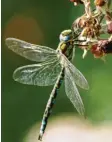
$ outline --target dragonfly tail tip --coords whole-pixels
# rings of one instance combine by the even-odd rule
[[[39,134],[38,140],[41,141],[42,141],[42,135]]]

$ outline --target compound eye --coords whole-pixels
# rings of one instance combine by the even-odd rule
[[[65,36],[61,34],[60,33],[60,38],[59,36],[60,41],[65,41],[65,42],[69,40],[70,40],[70,36]]]

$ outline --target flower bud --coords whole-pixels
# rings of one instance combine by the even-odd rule
[[[97,58],[99,58],[105,55],[106,54],[112,53],[112,41],[106,40],[101,40],[96,44],[92,45],[91,50],[92,54]]]
[[[106,0],[95,0],[94,3],[96,6],[100,6],[100,7],[104,6],[106,2],[104,1]]]
[[[95,58],[101,58],[104,54],[103,49],[102,51],[101,46],[100,48],[98,44],[94,44],[96,45],[92,45],[91,50],[91,51]]]

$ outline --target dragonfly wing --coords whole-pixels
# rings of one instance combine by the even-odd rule
[[[75,81],[73,76],[71,72],[68,67],[65,67],[65,91],[68,97],[73,104],[76,109],[79,113],[79,114],[84,115],[85,110],[84,107],[83,103],[77,88],[75,84]]]
[[[14,72],[13,75],[14,80],[24,84],[34,85],[43,86],[47,86],[55,84],[56,81],[59,74],[61,70],[61,65],[60,65],[58,60],[53,61],[55,62],[49,62],[36,64],[30,65],[25,66],[17,68]]]
[[[87,81],[83,74],[70,62],[67,58],[63,55],[64,60],[66,65],[69,69],[73,76],[75,83],[81,88],[88,90],[89,88],[88,82]]]
[[[57,55],[55,50],[45,46],[37,45],[32,44],[15,38],[7,38],[5,42],[6,42],[6,44],[9,48],[10,49],[14,52],[30,60],[40,62],[44,61],[49,60],[52,58],[55,58]]]

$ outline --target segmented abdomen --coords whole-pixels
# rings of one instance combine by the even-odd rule
[[[43,117],[40,129],[40,131],[39,135],[38,140],[42,140],[42,137],[45,131],[45,129],[47,125],[48,117],[50,116],[52,109],[53,106],[58,92],[59,87],[60,88],[62,81],[64,77],[64,68],[62,68],[62,69],[55,84],[53,89],[50,95],[50,97],[46,106],[46,107]]]

